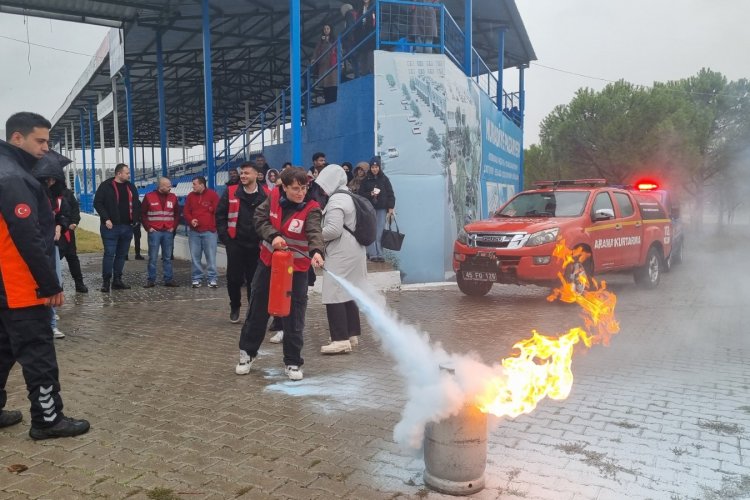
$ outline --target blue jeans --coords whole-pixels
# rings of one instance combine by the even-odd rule
[[[133,233],[132,225],[126,224],[121,224],[113,225],[112,229],[107,229],[103,223],[100,227],[100,232],[104,247],[104,256],[102,264],[102,276],[104,281],[109,281],[114,274],[115,279],[120,279],[123,272],[126,257],[128,253]]]
[[[385,224],[387,209],[376,209],[376,219],[377,223],[376,236],[376,241],[367,246],[367,254],[369,258],[377,257],[378,258],[382,258],[383,256],[381,244],[381,239],[382,233],[385,227]]]
[[[216,257],[218,237],[216,232],[208,231],[201,232],[190,230],[188,235],[192,264],[192,268],[191,277],[193,282],[203,280],[202,255],[206,256],[206,270],[209,283],[217,283]]]
[[[155,282],[156,278],[157,261],[159,253],[161,247],[162,258],[163,276],[165,283],[173,280],[173,273],[171,257],[173,246],[173,232],[168,230],[163,231],[154,231],[148,233],[148,266],[147,264],[148,281]]]

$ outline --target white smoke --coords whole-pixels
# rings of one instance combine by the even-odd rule
[[[502,373],[500,365],[489,367],[471,356],[447,353],[438,343],[432,345],[427,334],[420,332],[414,327],[398,320],[393,312],[387,309],[384,300],[379,300],[352,285],[345,280],[329,273],[336,280],[349,292],[367,318],[374,332],[380,338],[384,350],[395,359],[397,370],[406,380],[408,401],[404,408],[401,421],[394,427],[394,441],[415,449],[421,449],[426,423],[437,422],[458,413],[467,402],[484,387],[483,382]],[[441,371],[441,365],[455,370],[455,377],[446,371]]]

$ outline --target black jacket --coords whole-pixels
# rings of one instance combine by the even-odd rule
[[[80,214],[80,205],[73,191],[66,188],[62,194],[63,198],[67,204],[68,208],[69,224],[75,224],[76,226],[80,224],[81,217]]]
[[[0,225],[0,238],[3,256],[0,260],[0,308],[9,308],[8,297],[20,294],[40,297],[50,297],[62,291],[55,272],[54,251],[54,217],[44,187],[29,173],[37,160],[26,152],[0,139],[0,214],[2,221]],[[12,267],[17,270],[23,260],[34,282],[16,278],[6,281]]]
[[[61,231],[63,234],[67,231],[70,224],[71,214],[71,206],[63,195],[66,190],[65,181],[64,167],[72,161],[55,151],[51,150],[41,159],[37,161],[31,171],[32,175],[42,184],[49,199],[50,205],[55,212],[55,224],[61,226]],[[51,178],[56,181],[51,187],[47,185],[46,181]],[[58,198],[62,197],[59,203],[59,211],[58,208]]]
[[[362,182],[359,189],[358,194],[370,200],[375,209],[390,209],[395,208],[395,196],[390,182],[387,176],[381,170],[377,176],[374,176],[371,171]],[[381,190],[376,196],[372,192],[376,187]]]
[[[104,224],[106,220],[110,220],[114,224],[128,224],[130,221],[119,221],[119,215],[118,204],[114,177],[111,177],[101,183],[95,193],[93,205],[100,217],[101,223]],[[132,223],[134,224],[140,221],[141,204],[138,192],[133,183],[127,182],[127,185],[133,195],[132,204]]]
[[[257,247],[260,243],[260,239],[255,229],[254,220],[255,209],[268,198],[261,186],[259,185],[256,193],[249,194],[245,192],[241,184],[237,188],[235,195],[240,201],[236,238],[232,239],[228,233],[228,226],[229,188],[225,191],[219,201],[216,211],[216,223],[219,240],[225,245],[230,244],[238,244],[245,247]]]

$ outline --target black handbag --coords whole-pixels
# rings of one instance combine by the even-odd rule
[[[405,235],[399,231],[398,225],[394,215],[388,222],[388,226],[383,231],[381,237],[381,246],[386,249],[396,251],[401,250],[402,245]],[[395,231],[393,230],[391,224],[395,224]]]

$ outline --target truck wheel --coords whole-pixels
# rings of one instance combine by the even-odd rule
[[[593,262],[590,256],[581,262],[577,261],[567,265],[564,271],[564,276],[567,282],[574,283],[576,293],[580,295],[585,291],[586,287],[581,282],[581,278],[585,278],[585,281],[591,285],[591,279],[593,276]]]
[[[655,247],[651,247],[648,252],[645,264],[634,272],[635,283],[647,289],[653,289],[657,287],[660,281],[663,262],[660,253]]]
[[[491,289],[493,284],[492,282],[470,281],[465,280],[461,277],[460,272],[457,275],[457,283],[460,290],[465,294],[469,296],[479,297],[487,294]]]

